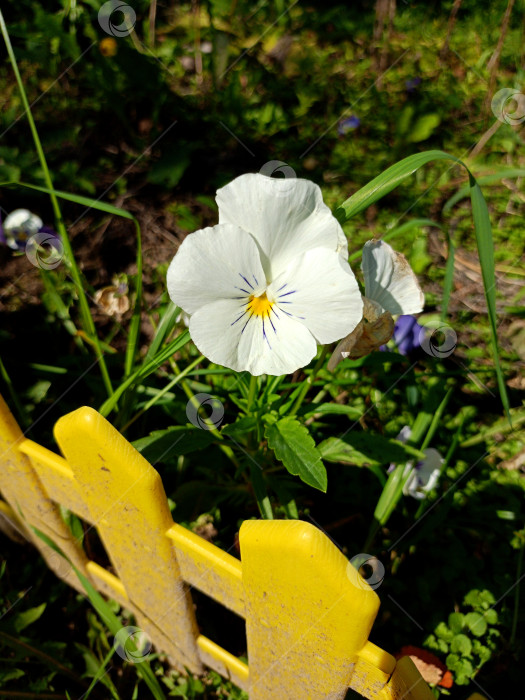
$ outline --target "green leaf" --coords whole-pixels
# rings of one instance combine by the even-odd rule
[[[448,625],[452,632],[456,634],[460,633],[464,625],[464,616],[460,613],[454,612],[449,615],[448,620]]]
[[[170,302],[169,302],[157,327],[155,335],[146,355],[146,361],[151,361],[159,351],[164,341],[175,327],[177,319],[181,312],[181,308]]]
[[[353,419],[357,420],[361,417],[363,412],[357,408],[347,405],[332,403],[326,403],[322,404],[310,404],[304,407],[300,413],[306,417],[309,417],[317,414],[324,415],[346,415]]]
[[[484,185],[500,184],[503,178],[510,178],[523,177],[525,174],[525,169],[510,168],[501,170],[498,173],[485,176],[481,176],[476,178],[479,185]],[[445,204],[442,211],[445,215],[457,202],[469,196],[470,192],[470,186],[466,186],[459,189]]]
[[[274,451],[276,456],[292,475],[298,475],[303,482],[324,492],[327,488],[327,475],[319,451],[315,448],[315,443],[305,426],[294,418],[286,417],[266,426],[265,434],[269,447]]]
[[[46,602],[38,606],[19,613],[14,618],[13,623],[13,627],[17,633],[19,633],[28,626],[39,619],[43,613],[46,607]]]
[[[150,435],[139,439],[131,444],[151,463],[171,460],[176,457],[194,452],[205,448],[211,444],[215,438],[208,430],[185,426],[176,426],[163,430],[153,431]]]
[[[487,627],[487,621],[484,615],[478,612],[470,612],[465,615],[465,623],[471,632],[476,636],[481,636],[486,633]]]
[[[436,627],[434,631],[437,637],[447,642],[451,642],[454,637],[454,634],[448,627],[444,622],[440,622]]]
[[[431,114],[424,115],[417,119],[408,137],[408,141],[415,143],[420,142],[429,138],[439,124],[441,120],[440,116],[435,113],[429,113]]]
[[[491,226],[487,205],[478,184],[474,181],[471,185],[472,212],[485,294],[491,331],[491,342],[500,396],[510,424],[510,407],[507,395],[504,377],[501,366],[498,347],[498,337],[497,333],[498,325],[496,315],[496,291],[494,249]]]
[[[471,640],[466,635],[462,634],[457,634],[452,641],[450,647],[452,652],[458,653],[464,656],[471,656],[472,645]]]
[[[490,609],[485,612],[484,617],[488,624],[497,624],[498,620],[498,615],[495,609]]]
[[[242,418],[231,424],[225,426],[220,433],[230,436],[234,436],[253,431],[257,426],[257,425],[260,420],[257,416],[251,415]]]
[[[330,437],[318,445],[318,449],[323,459],[332,462],[340,462],[357,466],[365,466],[382,465],[391,462],[399,463],[406,462],[414,457],[423,458],[423,453],[399,442],[374,433],[350,431],[342,438]]]
[[[388,168],[346,200],[335,212],[335,216],[341,221],[345,221],[356,215],[389,193],[421,167],[434,160],[450,160],[462,165],[460,160],[442,151],[432,150],[411,155]]]

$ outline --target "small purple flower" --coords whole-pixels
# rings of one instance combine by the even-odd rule
[[[393,339],[400,353],[404,355],[408,355],[420,347],[421,345],[420,339],[423,328],[417,321],[415,317],[411,315],[400,315],[397,320],[394,327],[394,332]]]
[[[353,115],[340,121],[338,125],[338,133],[341,135],[346,135],[347,133],[356,129],[361,125],[361,120],[357,116]]]
[[[415,77],[405,81],[405,85],[407,93],[413,93],[416,89],[421,83],[422,82],[420,77]]]

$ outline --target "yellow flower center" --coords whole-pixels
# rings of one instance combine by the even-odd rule
[[[269,316],[269,313],[273,305],[273,302],[270,302],[267,297],[265,291],[261,296],[257,297],[253,295],[250,296],[246,311],[252,314],[263,317],[265,316]]]

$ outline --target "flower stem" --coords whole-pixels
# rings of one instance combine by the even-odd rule
[[[270,499],[268,495],[264,478],[261,468],[256,464],[250,461],[250,474],[252,487],[256,498],[260,513],[263,519],[267,519],[272,520],[274,517]]]
[[[247,402],[247,413],[249,414],[253,405],[257,391],[258,385],[258,380],[256,376],[252,375],[251,374],[250,379],[249,390]]]
[[[32,113],[5,22],[2,11],[0,9],[0,30],[3,36],[19,90],[34,142],[47,187],[50,191],[50,197],[58,231],[60,235],[65,254],[65,261],[70,270],[71,274],[78,296],[81,314],[85,328],[94,343],[95,353],[98,359],[104,384],[109,396],[113,395],[113,390],[104,356],[90,311],[82,280],[81,274],[75,260],[69,239],[63,220],[58,200],[55,194],[52,180],[44,152]]]
[[[322,349],[320,356],[310,374],[304,381],[295,403],[290,411],[290,415],[296,415],[308,391],[315,381],[319,371],[323,365],[329,350],[329,346],[325,345]]]

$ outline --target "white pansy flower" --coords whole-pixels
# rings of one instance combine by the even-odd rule
[[[7,215],[3,223],[3,231],[7,246],[14,250],[23,250],[28,239],[37,233],[42,228],[43,224],[42,220],[36,215],[26,209],[16,209]]]
[[[248,371],[254,375],[267,374],[276,375],[287,374],[307,365],[316,354],[317,345],[334,342],[349,333],[361,319],[363,305],[356,280],[346,260],[346,240],[339,224],[323,201],[319,187],[308,180],[272,178],[259,174],[248,174],[239,177],[218,191],[219,224],[190,234],[181,245],[168,270],[167,281],[170,298],[188,314],[190,335],[201,353],[214,362],[238,371]]]
[[[338,344],[328,364],[328,369],[333,371],[339,362],[348,357],[355,359],[362,357],[377,349],[391,338],[394,330],[393,314],[412,314],[422,312],[424,303],[424,296],[416,277],[405,257],[392,249],[388,243],[380,240],[372,240],[365,243],[363,250],[362,267],[365,289],[363,318],[352,332]]]

